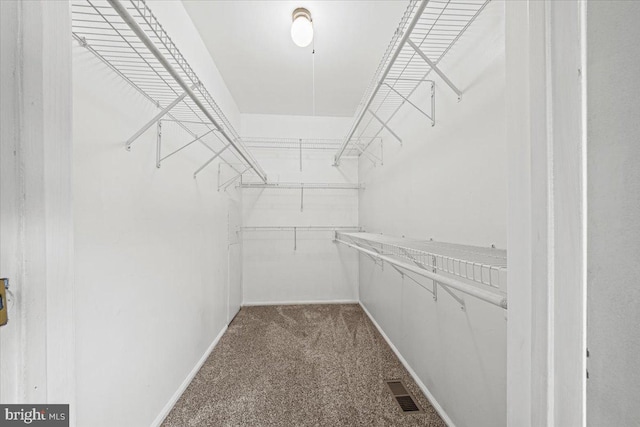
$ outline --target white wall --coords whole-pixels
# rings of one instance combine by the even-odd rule
[[[588,170],[588,292],[587,345],[590,355],[588,361],[589,379],[587,383],[587,425],[594,427],[605,425],[629,426],[636,425],[640,419],[640,333],[637,328],[640,323],[640,287],[638,287],[640,246],[640,134],[638,89],[640,58],[637,42],[640,38],[640,29],[637,25],[640,14],[640,2],[615,1],[611,2],[589,2],[587,6],[587,26]]]
[[[131,152],[124,150],[124,141],[158,111],[145,99],[86,50],[74,44],[74,213],[75,217],[78,425],[87,426],[151,426],[227,322],[228,277],[228,230],[229,193],[218,192],[216,186],[217,164],[213,163],[194,179],[192,173],[211,156],[211,152],[196,144],[165,161],[160,169],[155,168],[155,126],[133,144]],[[180,2],[152,2],[150,6],[214,96],[226,90]],[[191,139],[188,135],[166,122],[163,127],[163,149],[166,153]]]
[[[358,266],[357,257],[353,252],[332,242],[333,233],[329,231],[297,231],[297,249],[294,250],[293,231],[244,231],[243,236],[243,304],[339,301],[357,301]],[[256,226],[331,225],[344,226],[358,225],[358,190],[304,190],[304,209],[301,213],[300,190],[270,189],[243,189],[243,226]],[[252,152],[264,168],[271,182],[340,183],[357,183],[357,160],[347,158],[340,169],[332,167],[333,151],[303,151],[303,166],[300,172],[300,155],[298,150],[257,149]],[[351,121],[347,118],[258,115],[242,115],[242,135],[255,137],[306,138],[340,138],[344,136]]]
[[[402,148],[388,133],[384,133],[384,165],[373,168],[367,160],[360,160],[360,181],[367,186],[360,196],[360,224],[368,231],[393,235],[483,246],[506,247],[507,196],[505,114],[504,3],[492,1],[440,64],[440,68],[464,93],[459,104],[455,95],[437,76],[429,75],[436,80],[436,126],[432,128],[429,121],[408,105],[388,124],[404,141]],[[385,267],[384,273],[365,256],[360,258],[360,299],[456,426],[502,426],[506,424],[506,318],[503,310],[469,297],[464,298],[468,308],[463,312],[453,299],[441,292],[436,303],[428,292],[409,280],[404,281],[393,269]],[[429,105],[427,86],[419,90],[412,101],[419,105]]]

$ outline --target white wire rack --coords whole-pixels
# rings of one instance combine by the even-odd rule
[[[342,146],[342,139],[299,138],[280,138],[258,137],[241,137],[247,148],[254,150],[273,149],[298,151],[300,158],[300,169],[302,172],[302,160],[303,152],[312,151],[325,151],[334,152]],[[373,137],[375,138],[357,139],[352,139],[351,144],[345,150],[343,157],[358,157],[362,154],[375,165],[379,164],[383,164],[383,158],[382,137]],[[380,143],[380,151],[376,155],[366,148],[375,142]]]
[[[437,66],[442,59],[476,18],[490,0],[411,0],[394,34],[369,86],[365,92],[357,111],[355,120],[335,157],[336,165],[353,140],[365,140],[376,137],[385,129],[401,142],[400,137],[391,130],[388,124],[402,106],[408,103],[418,110],[435,125],[435,106],[433,82],[426,79],[433,70],[460,98],[462,93]],[[429,113],[409,100],[414,93],[425,82],[430,84],[431,96],[431,112]]]
[[[293,250],[297,250],[298,246],[298,232],[330,232],[335,233],[339,231],[353,231],[357,232],[363,230],[358,226],[342,226],[320,225],[296,225],[292,226],[288,225],[286,226],[246,226],[240,227],[240,231],[245,232],[280,232],[287,231],[293,233]]]
[[[292,183],[280,182],[278,183],[242,183],[238,186],[242,188],[265,189],[265,188],[272,189],[311,189],[344,190],[358,190],[364,188],[361,184],[339,183]]]
[[[250,168],[262,181],[266,182],[266,174],[244,145],[231,123],[199,79],[184,57],[143,0],[72,0],[72,34],[74,38],[151,102],[159,108],[160,112],[125,143],[128,149],[142,133],[161,120],[174,121],[194,139],[180,149],[185,148],[195,142],[201,143],[215,154],[204,166],[219,157],[239,173],[235,165],[239,162]],[[157,167],[164,158],[160,154],[160,138],[158,138],[158,150]]]
[[[357,226],[343,226],[321,225],[287,225],[285,226],[243,226],[239,228],[243,231],[289,231],[293,230],[312,231],[336,231],[340,230],[343,231],[347,230],[352,231],[362,231],[361,227]]]
[[[356,248],[367,250],[372,254],[385,258],[386,261],[403,260],[409,261],[413,271],[419,274],[428,273],[430,278],[445,285],[452,283],[452,287],[486,300],[506,309],[506,300],[507,258],[506,251],[497,249],[438,242],[398,238],[377,234],[360,232],[352,233],[337,231],[336,240]],[[471,289],[469,284],[448,280],[452,276],[481,286],[475,290]],[[395,263],[403,268],[408,264]],[[450,276],[440,277],[442,273]]]
[[[342,139],[299,138],[279,138],[257,137],[242,137],[242,140],[247,148],[252,149],[275,149],[304,150],[334,151],[341,147]],[[345,152],[345,156],[355,156],[360,154],[362,147],[371,140],[353,140],[351,145]]]
[[[264,183],[242,182],[237,186],[244,189],[269,189],[292,190],[300,190],[300,212],[304,212],[304,194],[305,190],[359,190],[364,188],[364,186],[359,184],[341,183],[288,183],[284,182],[274,183]]]

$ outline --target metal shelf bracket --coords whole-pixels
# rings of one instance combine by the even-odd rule
[[[248,166],[243,170],[233,175],[233,177],[222,183],[218,182],[218,186],[217,191],[219,192],[221,188],[225,191],[229,186],[239,178],[241,178],[244,173],[248,171],[252,167]],[[220,174],[218,174],[218,179],[220,179]]]
[[[416,265],[422,268],[426,269],[430,269],[434,274],[438,274],[437,265],[437,259],[434,257],[432,257],[432,265],[430,266],[426,265],[418,260],[411,254],[403,248],[399,249]],[[458,296],[446,286],[441,287],[455,300],[459,303],[462,311],[466,310],[465,302],[462,298]],[[434,296],[434,300],[437,301],[437,289],[439,284],[437,280],[433,280],[433,289],[432,293]]]
[[[191,145],[192,144],[200,141],[206,136],[216,131],[216,129],[211,129],[198,136],[196,134],[196,137],[192,140],[186,144],[177,149],[163,157],[158,158],[157,166],[159,169],[161,162],[165,160]],[[159,154],[159,149],[158,152]]]
[[[429,59],[427,55],[412,41],[409,39],[407,42],[414,50],[431,68],[458,96],[458,101],[461,101],[462,93],[441,70],[437,67],[435,63]]]
[[[162,125],[162,121],[158,121],[157,124],[157,128],[156,149],[156,168],[160,168],[161,154],[161,147]]]
[[[160,119],[170,112],[171,108],[172,109],[187,96],[187,92],[185,91],[177,98],[166,107],[164,108],[131,137],[126,141],[125,145],[127,150],[130,151],[132,143],[153,125],[160,121]]]
[[[431,81],[431,111],[432,111],[431,115],[427,114],[426,112],[411,101],[392,86],[385,82],[384,85],[388,87],[392,91],[395,93],[406,102],[412,106],[418,111],[432,122],[432,126],[436,125],[435,124],[435,100],[434,83],[435,82]]]
[[[388,126],[387,122],[384,121],[377,116],[373,111],[369,109],[368,112],[395,138],[400,144],[402,147],[402,139]]]
[[[204,169],[217,158],[228,148],[229,148],[231,144],[226,144],[221,150],[215,153],[213,157],[212,157],[199,168],[194,172],[193,176],[194,180],[200,172]]]

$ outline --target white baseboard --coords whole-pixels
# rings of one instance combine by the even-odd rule
[[[170,399],[151,425],[153,427],[159,427],[173,408],[175,404],[181,396],[205,362],[227,329],[227,325],[225,325],[204,353],[203,355]]]
[[[388,344],[409,373],[418,386],[431,403],[445,423],[450,427],[455,427],[455,425],[448,415],[440,405],[425,385],[420,379],[412,368],[404,358],[386,334],[367,309],[362,302],[358,302],[371,321]]]
[[[357,304],[360,302],[357,300],[314,300],[312,301],[308,300],[303,301],[280,301],[250,302],[243,302],[241,306],[261,306],[284,305],[312,305],[335,304]]]

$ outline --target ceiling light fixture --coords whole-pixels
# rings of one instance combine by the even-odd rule
[[[313,26],[310,12],[305,8],[296,8],[292,14],[291,36],[294,43],[300,47],[306,47],[313,41]]]

